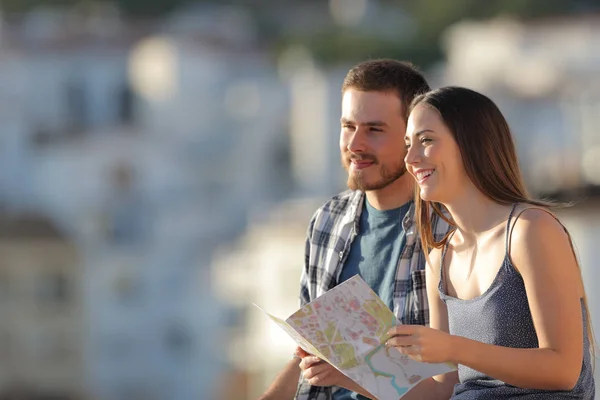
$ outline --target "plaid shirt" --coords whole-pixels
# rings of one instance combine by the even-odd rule
[[[348,190],[334,197],[315,212],[308,228],[305,253],[305,264],[301,279],[300,302],[302,307],[337,285],[342,268],[348,256],[353,241],[359,232],[359,223],[365,197],[364,192]],[[393,292],[393,311],[402,324],[412,324],[427,325],[429,321],[429,310],[425,282],[425,258],[418,235],[415,233],[416,223],[413,203],[402,222],[406,237],[406,242],[398,261]],[[301,376],[296,396],[296,400],[331,400],[333,393],[340,388],[334,387],[323,387],[311,386]],[[438,218],[433,218],[433,230],[436,240],[441,240],[450,228],[446,222]]]

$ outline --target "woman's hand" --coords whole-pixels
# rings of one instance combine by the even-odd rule
[[[395,347],[399,352],[408,356],[415,361],[431,363],[435,363],[454,362],[452,358],[452,340],[453,336],[445,332],[435,329],[419,325],[399,325],[387,331],[390,338],[386,342],[386,347]]]

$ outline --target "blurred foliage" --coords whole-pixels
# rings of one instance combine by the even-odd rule
[[[380,0],[379,4],[384,7],[389,6],[399,7],[414,18],[418,30],[411,41],[395,41],[366,34],[364,27],[360,30],[345,29],[332,25],[322,31],[291,37],[281,31],[282,24],[276,24],[261,17],[262,11],[273,5],[281,5],[285,0],[0,0],[1,8],[7,12],[23,12],[40,5],[49,6],[69,6],[84,2],[96,1],[115,4],[121,9],[124,15],[132,17],[158,17],[186,4],[199,3],[220,5],[227,4],[236,4],[244,6],[256,17],[263,40],[272,42],[276,54],[291,44],[300,44],[308,47],[314,54],[317,60],[325,64],[343,61],[354,61],[366,58],[383,56],[409,59],[424,67],[441,58],[440,38],[447,27],[463,19],[478,20],[503,15],[524,19],[540,17],[559,16],[600,10],[600,1],[596,0],[392,0]],[[309,2],[324,4],[328,0],[287,0],[289,2],[303,5]]]
[[[108,0],[15,0],[0,0],[0,4],[3,11],[11,13],[18,13],[27,11],[40,6],[50,7],[57,6],[74,6],[83,3],[89,3],[93,2],[114,4],[126,15],[138,17],[152,17],[161,15],[169,12],[186,3],[193,2],[216,3],[216,1],[204,0]]]
[[[341,61],[354,61],[382,56],[395,58],[408,59],[424,68],[442,59],[442,50],[440,46],[440,39],[444,31],[451,25],[461,20],[483,20],[503,15],[525,20],[534,18],[553,17],[600,11],[600,2],[596,0],[469,0],[388,0],[379,4],[399,7],[413,17],[416,22],[417,31],[412,41],[395,41],[366,36],[347,29],[333,28],[326,31],[313,33],[307,36],[282,39],[277,49],[285,47],[283,43],[302,44],[312,50],[315,58],[325,64]]]
[[[324,65],[333,65],[340,62],[359,62],[363,59],[384,57],[402,59],[409,59],[418,65],[429,65],[440,58],[441,54],[436,46],[424,45],[422,40],[405,42],[360,34],[341,29],[332,29],[304,37],[281,37],[274,46],[274,50],[277,55],[291,45],[302,45],[309,49],[316,61]]]
[[[394,3],[403,8],[413,15],[418,22],[420,29],[420,37],[427,39],[438,38],[444,29],[462,19],[469,19],[473,20],[486,19],[501,15],[505,15],[523,19],[568,15],[583,12],[588,12],[600,9],[600,3],[596,0],[488,0],[484,1],[478,0],[454,0],[450,1],[432,0],[395,0]]]

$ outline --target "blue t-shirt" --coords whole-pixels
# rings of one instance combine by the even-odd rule
[[[393,296],[395,276],[400,255],[405,243],[405,234],[402,222],[412,203],[412,200],[396,209],[380,211],[374,208],[365,200],[359,223],[359,231],[353,242],[347,259],[341,271],[339,283],[359,274],[365,281],[378,295],[390,309],[393,309]],[[333,400],[366,400],[366,397],[345,389],[339,389],[333,396]]]

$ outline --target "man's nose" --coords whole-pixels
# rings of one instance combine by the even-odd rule
[[[361,129],[356,129],[350,136],[347,145],[347,150],[353,153],[357,153],[364,152],[365,148],[365,140],[364,135]]]

